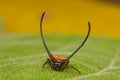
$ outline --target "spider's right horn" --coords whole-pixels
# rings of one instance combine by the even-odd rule
[[[41,17],[40,24],[40,32],[43,44],[50,58],[51,56],[50,55],[51,53],[48,48],[45,42],[43,35],[42,28],[42,24],[45,13],[44,11]]]

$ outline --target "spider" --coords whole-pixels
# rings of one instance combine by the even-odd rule
[[[46,61],[42,66],[43,69],[47,63],[51,68],[52,69],[56,71],[65,71],[70,67],[77,71],[79,73],[81,72],[73,66],[69,64],[69,62],[73,55],[75,55],[84,44],[87,40],[89,36],[90,32],[90,22],[88,22],[88,32],[84,40],[81,44],[70,56],[64,57],[59,57],[51,53],[48,48],[45,42],[43,35],[42,28],[42,24],[45,13],[44,11],[41,17],[40,24],[40,32],[42,40],[44,46],[46,51],[47,51],[49,58],[48,57]]]

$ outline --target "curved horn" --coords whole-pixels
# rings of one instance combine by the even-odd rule
[[[43,35],[42,28],[42,24],[45,13],[44,11],[41,17],[40,24],[40,32],[43,44],[49,56],[50,56],[50,52],[51,53],[48,48],[45,42]]]
[[[88,31],[87,35],[81,45],[69,56],[68,55],[68,59],[69,59],[79,51],[79,50],[84,44],[87,40],[89,36],[90,32],[90,26],[91,28],[90,23],[89,21],[88,23]]]

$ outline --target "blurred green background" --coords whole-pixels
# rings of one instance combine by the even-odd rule
[[[42,14],[45,10],[46,14],[43,25],[44,29],[44,33],[48,34],[52,34],[56,33],[61,34],[69,34],[82,35],[86,34],[87,30],[87,22],[90,21],[92,26],[91,36],[100,36],[107,37],[120,38],[120,21],[120,8],[119,1],[117,0],[11,0],[0,0],[0,26],[3,27],[5,32],[17,34],[39,34],[39,22],[41,14]],[[0,32],[2,28],[0,28]]]

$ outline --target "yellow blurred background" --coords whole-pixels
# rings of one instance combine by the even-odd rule
[[[0,21],[1,25],[3,23],[4,30],[9,33],[22,34],[39,34],[39,23],[41,14],[45,11],[46,13],[45,18],[43,23],[43,27],[44,33],[49,34],[66,34],[85,35],[87,32],[87,22],[90,21],[91,23],[91,35],[94,36],[98,36],[116,38],[120,38],[120,5],[107,2],[95,0],[0,0]]]

